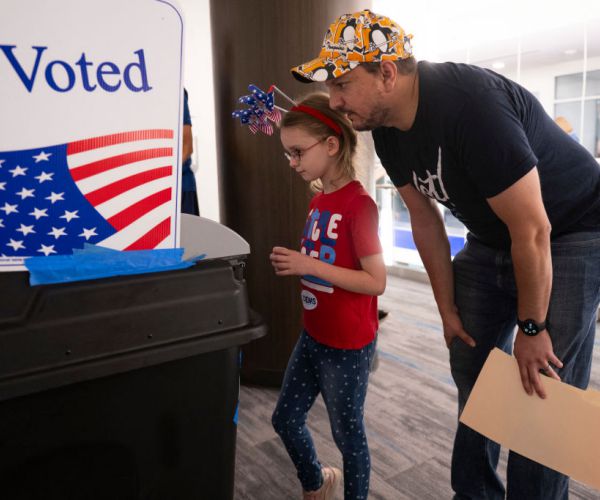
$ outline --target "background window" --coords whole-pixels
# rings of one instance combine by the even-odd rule
[[[414,35],[412,42],[416,59],[434,62],[449,61],[472,64],[493,70],[521,84],[536,96],[548,114],[554,119],[560,116],[570,123],[574,137],[596,157],[600,157],[600,0],[577,0],[567,3],[556,0],[485,2],[478,0],[429,0],[425,2],[413,2],[408,9],[404,3],[393,0],[373,0],[373,11],[386,15],[397,21],[407,32]],[[377,165],[376,170],[378,204],[381,209],[380,232],[387,262],[422,266],[411,238],[409,217],[405,206],[381,167]],[[449,211],[440,206],[450,241],[453,255],[464,243],[465,228]]]

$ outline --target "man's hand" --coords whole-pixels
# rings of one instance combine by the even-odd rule
[[[447,313],[442,316],[444,338],[447,346],[449,349],[453,340],[457,337],[471,347],[475,347],[476,344],[473,338],[464,330],[463,325],[456,308],[455,307],[452,311]]]
[[[518,362],[522,383],[525,390],[531,396],[534,390],[542,398],[546,398],[546,393],[543,387],[540,376],[540,371],[546,375],[560,381],[560,378],[551,365],[562,369],[563,364],[556,356],[553,351],[552,341],[547,330],[544,330],[534,337],[526,336],[519,328],[514,345],[514,355]]]
[[[275,270],[276,275],[281,276],[296,275],[303,276],[301,275],[311,274],[312,265],[314,264],[315,259],[299,252],[282,247],[274,247],[270,257],[271,263]]]

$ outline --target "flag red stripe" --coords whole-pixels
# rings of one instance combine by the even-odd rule
[[[141,217],[155,208],[171,200],[171,187],[150,195],[109,218],[106,220],[118,231],[126,227]]]
[[[74,168],[70,170],[71,175],[74,181],[78,181],[114,168],[117,168],[135,162],[155,158],[172,156],[172,148],[154,148],[127,153],[111,157]]]
[[[137,250],[150,249],[154,248],[166,238],[170,233],[170,218],[167,218],[161,222],[136,241],[134,242],[123,250]]]
[[[152,129],[148,130],[144,130],[125,132],[76,141],[68,144],[67,149],[67,155],[74,154],[90,150],[122,143],[135,141],[165,138],[169,139],[173,138],[173,130],[165,129]]]
[[[139,173],[118,181],[112,183],[104,187],[100,188],[85,195],[86,199],[94,206],[98,205],[136,187],[160,178],[169,177],[172,173],[172,166],[166,166]]]

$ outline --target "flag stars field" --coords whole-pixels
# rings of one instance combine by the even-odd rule
[[[93,236],[96,236],[96,229],[95,227],[91,229],[83,228],[83,231],[79,236],[83,237],[87,240],[86,241]]]
[[[27,226],[23,224],[20,224],[20,228],[15,230],[18,232],[20,232],[25,236],[28,234],[34,234],[35,232],[34,227],[33,225]]]
[[[11,169],[8,171],[12,173],[13,178],[19,176],[25,176],[28,169],[27,167],[16,166],[14,169]]]
[[[28,214],[32,216],[33,216],[38,220],[42,217],[48,217],[47,210],[48,209],[42,209],[34,208],[34,211]]]
[[[15,193],[23,200],[29,197],[35,197],[34,195],[35,189],[27,189],[23,187],[20,192]]]
[[[65,232],[66,228],[58,228],[52,227],[52,230],[46,234],[53,236],[56,240],[62,236],[67,236],[67,233]]]
[[[34,160],[35,158],[35,163],[39,163],[41,161],[49,161],[49,157],[53,154],[51,153],[47,153],[43,151],[42,151],[37,155],[33,155]]]
[[[18,241],[15,241],[15,240],[11,238],[8,244],[6,245],[12,247],[14,251],[16,251],[20,249],[25,249],[25,247],[22,240]]]
[[[43,171],[42,171],[40,175],[35,177],[36,180],[37,178],[40,184],[46,181],[52,181],[53,179],[53,173],[47,173]]]
[[[64,192],[60,193],[56,193],[52,192],[50,193],[52,194],[44,199],[50,200],[53,205],[56,201],[64,201]]]
[[[51,245],[47,246],[43,244],[41,244],[41,247],[36,251],[39,252],[44,253],[45,256],[47,256],[54,253],[54,254],[57,253],[55,249],[54,250],[54,245]]]
[[[79,215],[77,215],[78,211],[78,210],[73,211],[71,212],[67,210],[66,209],[64,215],[60,216],[60,218],[66,219],[67,222],[69,222],[74,218],[79,218]]]
[[[7,202],[5,202],[3,207],[0,207],[0,210],[4,211],[7,214],[5,215],[9,215],[11,213],[18,213],[17,207],[19,206],[16,204],[12,205]]]

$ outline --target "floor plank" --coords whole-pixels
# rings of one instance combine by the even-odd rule
[[[379,369],[371,376],[366,406],[366,421],[372,464],[370,499],[383,500],[438,500],[451,498],[450,477],[450,457],[456,420],[456,389],[450,375],[447,350],[443,342],[440,322],[429,285],[389,275],[387,289],[379,304],[391,313],[381,326],[379,343],[380,359]],[[270,419],[277,397],[277,390],[244,386],[241,390],[236,463],[235,498],[239,500],[280,500],[301,498],[301,490],[292,463],[271,427]],[[321,462],[341,466],[341,457],[333,442],[324,405],[320,396],[309,416],[309,424]],[[570,494],[572,500],[600,500],[600,492],[572,480]],[[590,387],[600,391],[600,335],[597,334]],[[504,478],[507,452],[503,449],[499,471]]]

